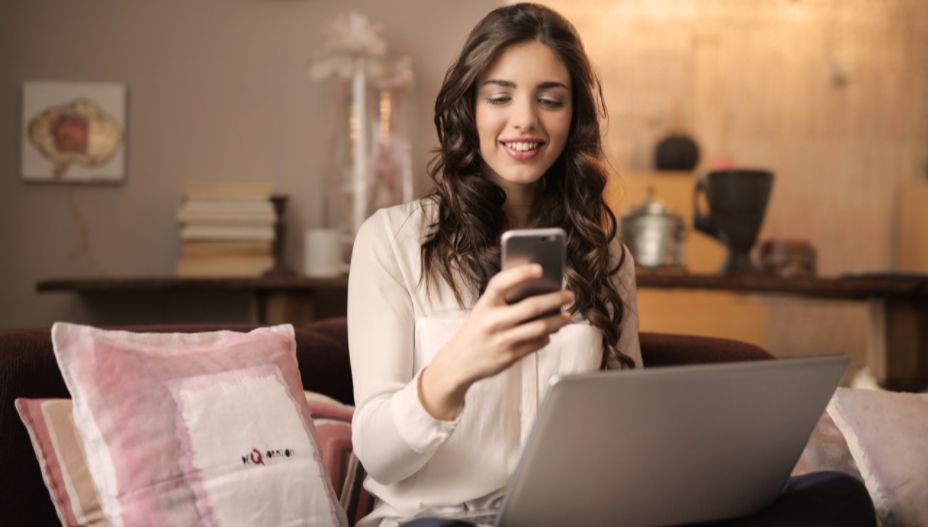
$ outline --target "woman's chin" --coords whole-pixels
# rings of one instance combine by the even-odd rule
[[[521,171],[511,171],[498,175],[498,181],[503,184],[523,186],[532,186],[539,182],[545,172],[531,171]]]

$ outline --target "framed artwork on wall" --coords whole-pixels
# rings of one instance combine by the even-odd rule
[[[120,183],[125,179],[126,97],[126,85],[117,83],[37,82],[30,81],[23,84],[22,153],[22,179],[31,182],[86,183]]]

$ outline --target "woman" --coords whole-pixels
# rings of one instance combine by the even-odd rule
[[[349,343],[357,409],[353,421],[353,448],[369,474],[365,487],[378,498],[377,506],[361,525],[391,525],[417,515],[449,516],[498,508],[551,375],[640,365],[633,261],[616,237],[616,219],[602,199],[606,180],[598,117],[605,111],[600,88],[574,28],[557,13],[538,5],[520,4],[494,10],[473,29],[459,57],[447,73],[437,99],[435,121],[441,147],[429,169],[436,190],[423,200],[379,211],[359,229],[352,258],[348,300]],[[567,234],[566,289],[508,305],[504,300],[507,290],[541,275],[538,266],[525,265],[500,271],[500,236],[506,229],[560,226]],[[522,321],[564,307],[558,314],[530,322]]]

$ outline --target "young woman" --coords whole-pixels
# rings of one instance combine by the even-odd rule
[[[601,90],[574,28],[556,12],[534,4],[519,4],[494,10],[474,28],[456,62],[448,70],[436,102],[435,122],[441,147],[429,169],[436,189],[423,200],[378,211],[358,231],[351,263],[348,306],[349,343],[357,409],[353,421],[353,448],[369,474],[365,487],[378,498],[376,508],[360,525],[392,525],[417,515],[453,516],[464,511],[497,509],[552,375],[640,365],[633,261],[616,237],[616,218],[602,200],[606,179],[599,124],[605,111]],[[506,229],[559,226],[567,233],[567,265],[564,290],[508,304],[503,300],[510,289],[541,275],[539,266],[525,265],[500,271],[500,237]],[[560,313],[530,322],[525,321],[553,309]]]

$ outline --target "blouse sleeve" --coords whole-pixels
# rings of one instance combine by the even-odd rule
[[[623,312],[620,327],[619,339],[617,343],[617,349],[633,360],[636,367],[639,368],[643,365],[641,355],[639,336],[639,320],[637,306],[637,297],[635,265],[630,249],[618,243],[617,257],[621,258],[624,251],[624,260],[614,279],[614,285],[619,294],[623,304]],[[610,370],[621,366],[608,361],[607,366]]]
[[[433,418],[423,407],[418,395],[418,372],[414,371],[414,342],[415,320],[411,293],[408,287],[411,277],[403,276],[397,253],[397,233],[391,228],[385,211],[380,211],[365,222],[359,230],[354,243],[348,286],[348,339],[356,408],[352,423],[353,450],[371,477],[383,484],[390,484],[405,479],[419,470],[450,435],[459,421],[440,421]]]

